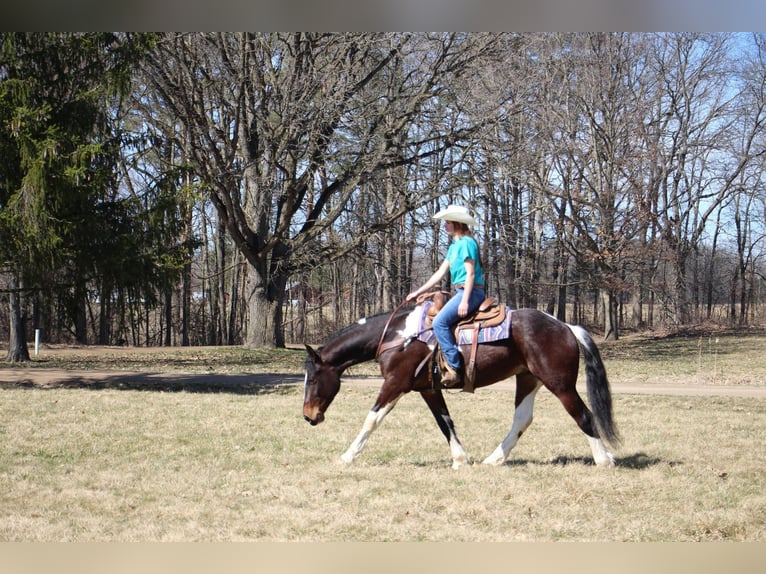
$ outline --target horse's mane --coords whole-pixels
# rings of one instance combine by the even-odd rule
[[[363,318],[341,329],[328,338],[319,350],[331,345],[335,342],[346,337],[355,332],[368,328],[372,329],[377,331],[375,336],[379,337],[381,332],[384,327],[385,323],[391,315],[391,311],[386,311]],[[396,316],[411,312],[413,306],[408,305],[396,310]]]

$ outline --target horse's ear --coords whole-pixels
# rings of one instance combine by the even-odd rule
[[[321,363],[321,359],[317,351],[314,350],[310,345],[306,344],[304,344],[305,347],[309,355],[315,363]]]

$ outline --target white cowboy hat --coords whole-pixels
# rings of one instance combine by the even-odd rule
[[[450,205],[446,208],[441,210],[434,215],[432,218],[463,223],[472,226],[476,226],[477,222],[465,207],[456,205]]]

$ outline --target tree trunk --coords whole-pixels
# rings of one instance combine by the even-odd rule
[[[563,322],[566,322],[567,313],[566,311],[568,291],[567,287],[568,279],[568,258],[565,250],[560,244],[557,248],[558,256],[558,270],[557,275],[558,291],[556,295],[557,303],[557,309],[556,318]]]
[[[227,301],[226,270],[226,258],[227,254],[225,242],[225,224],[218,217],[217,224],[216,242],[217,250],[215,274],[217,281],[217,293],[218,305],[216,309],[216,325],[215,323],[216,335],[215,340],[216,344],[224,344],[229,340],[227,316]]]
[[[619,338],[617,305],[617,301],[614,293],[610,290],[602,290],[602,304],[604,316],[604,340],[616,340]]]
[[[182,295],[181,318],[181,346],[190,346],[190,327],[191,305],[191,299],[192,289],[191,285],[192,275],[192,269],[191,258],[183,265],[182,284]]]
[[[84,345],[88,345],[87,320],[86,312],[87,298],[87,290],[83,282],[77,284],[74,289],[73,317],[75,332],[75,338],[78,344]]]
[[[164,346],[172,346],[172,326],[173,322],[172,309],[172,289],[169,287],[164,287],[164,294],[165,301],[164,305],[165,323],[164,342]]]
[[[233,275],[231,285],[231,291],[227,334],[228,332],[227,345],[234,345],[237,334],[236,328],[239,305],[238,303],[240,299],[239,289],[241,278],[242,265],[240,259],[240,254],[234,253],[234,260],[235,264],[233,270]]]
[[[99,331],[98,341],[100,345],[107,345],[111,344],[112,334],[112,290],[110,284],[106,282],[102,282],[100,292]]]
[[[685,250],[680,250],[676,253],[675,280],[673,285],[674,289],[672,294],[673,302],[672,311],[674,315],[674,321],[676,325],[686,325],[689,321],[689,306],[687,289],[686,264],[688,252]]]
[[[248,269],[246,292],[246,297],[248,308],[248,328],[244,346],[254,348],[265,347],[269,348],[284,347],[284,336],[282,330],[283,303],[286,278],[278,274],[273,277],[269,286],[262,273],[251,265]]]
[[[263,347],[275,347],[272,335],[273,329],[273,313],[267,297],[267,291],[263,277],[253,266],[248,266],[246,290],[246,296],[248,312],[248,324],[245,342],[245,346],[254,348]]]
[[[10,342],[7,357],[7,361],[12,362],[25,362],[30,361],[30,357],[26,340],[25,319],[21,310],[21,298],[19,278],[17,272],[11,272],[10,277],[9,309],[10,313]]]

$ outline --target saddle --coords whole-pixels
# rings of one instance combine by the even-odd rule
[[[502,324],[506,318],[506,305],[499,305],[496,297],[487,297],[474,313],[460,320],[454,327],[455,339],[459,340],[460,331],[469,329],[473,331],[471,339],[471,350],[469,358],[466,364],[464,392],[473,393],[474,389],[477,350],[480,330],[485,327],[492,327]],[[426,316],[426,327],[430,329],[434,318],[451,296],[450,292],[439,291],[421,295],[417,301],[419,305],[430,298],[433,304],[428,308]]]
[[[478,329],[482,327],[490,327],[498,325],[504,322],[506,317],[506,307],[498,304],[496,297],[487,297],[473,314],[467,316],[459,321],[455,326],[455,332],[456,336],[463,329]],[[426,327],[430,328],[435,317],[442,308],[446,302],[451,296],[450,292],[439,291],[422,295],[418,298],[417,303],[420,304],[426,300],[432,299],[432,304],[428,309],[426,316]]]

